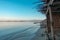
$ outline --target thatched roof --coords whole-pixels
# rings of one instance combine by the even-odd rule
[[[53,13],[60,13],[60,0],[54,0],[53,4],[51,5],[51,9]],[[47,9],[47,7],[49,3],[50,0],[43,0],[40,2],[45,2],[41,5],[42,4],[37,4],[41,7],[37,7],[39,8],[38,11],[44,13],[46,13]]]

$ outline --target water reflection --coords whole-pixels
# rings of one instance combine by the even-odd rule
[[[39,28],[41,26],[37,26],[40,24],[33,24],[33,22],[0,22],[0,39],[3,40],[29,40],[27,39],[31,40],[32,37],[34,37],[35,33]]]

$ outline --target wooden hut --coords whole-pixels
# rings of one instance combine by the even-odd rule
[[[60,38],[60,0],[43,0],[41,1],[45,3],[39,6],[43,6],[41,7],[43,8],[39,9],[39,13],[41,10],[41,12],[46,14],[47,22],[47,26],[46,27],[48,31],[48,33],[52,34],[49,36],[51,36],[51,40],[60,40],[59,36]]]

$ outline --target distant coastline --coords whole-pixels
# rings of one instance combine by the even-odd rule
[[[0,20],[0,22],[41,22],[41,20],[2,20],[4,21]]]

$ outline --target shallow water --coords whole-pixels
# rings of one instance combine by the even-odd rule
[[[35,35],[35,34],[39,28],[40,26],[39,25],[41,24],[35,24],[32,22],[0,22],[0,40],[31,40]]]

